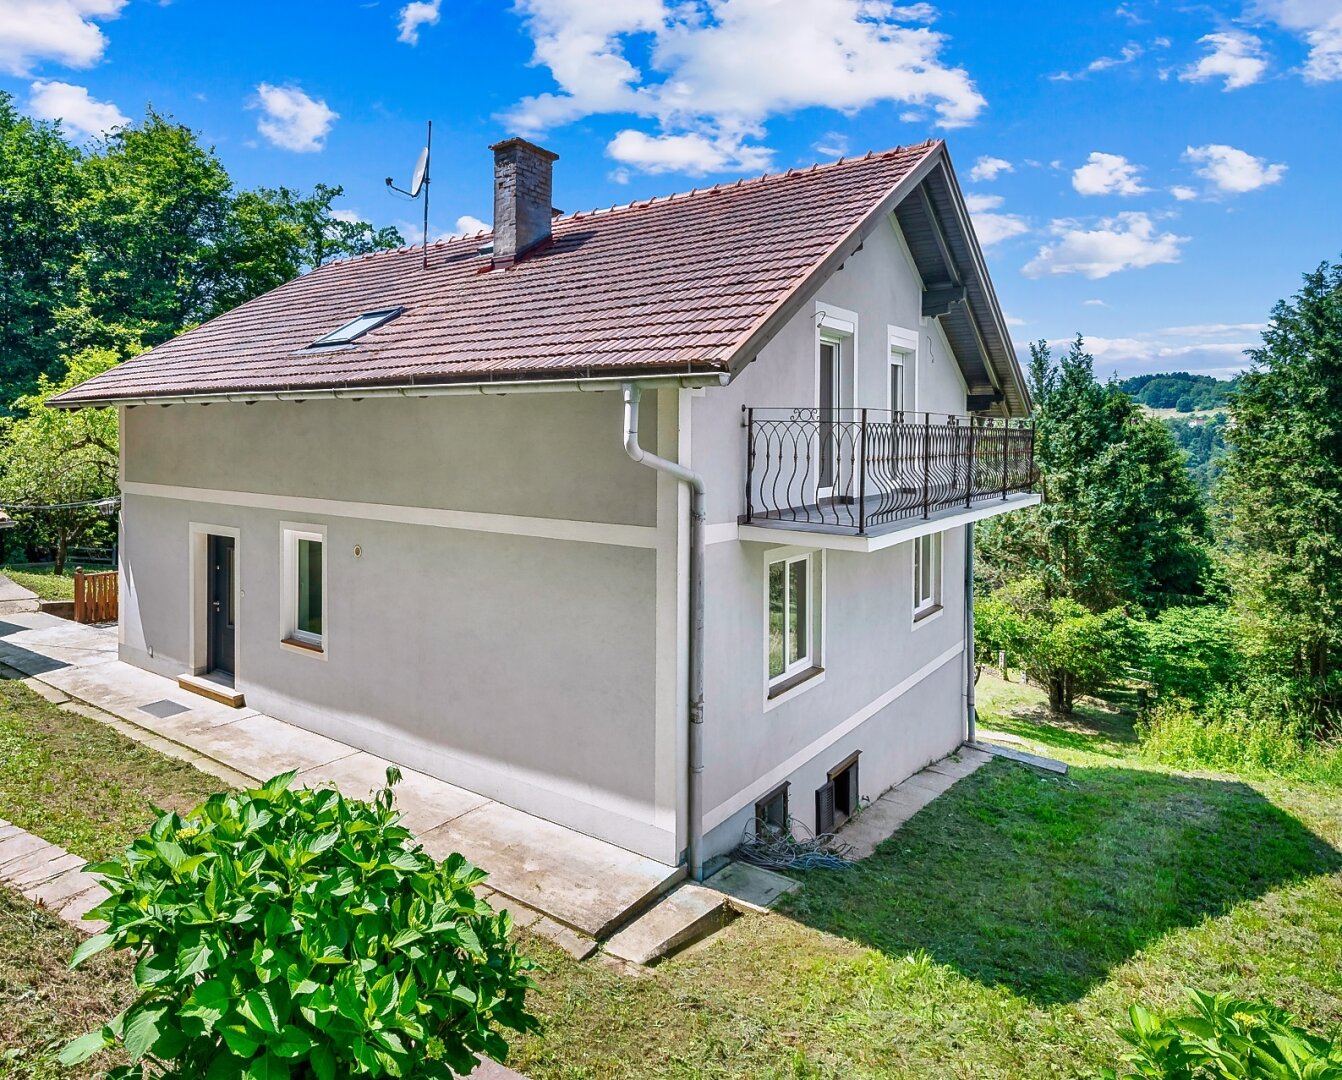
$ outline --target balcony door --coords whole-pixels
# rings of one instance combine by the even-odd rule
[[[841,422],[840,410],[843,397],[843,368],[844,352],[842,339],[825,337],[819,342],[818,401],[819,475],[818,480],[818,497],[833,497],[837,486],[843,426]]]

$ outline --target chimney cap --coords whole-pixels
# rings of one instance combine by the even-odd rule
[[[491,145],[489,149],[497,154],[503,150],[515,148],[524,149],[541,156],[552,162],[558,160],[559,155],[520,137],[512,137]]]

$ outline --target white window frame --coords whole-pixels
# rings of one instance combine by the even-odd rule
[[[917,331],[893,325],[887,325],[887,358],[890,367],[899,366],[901,370],[900,386],[904,414],[910,414],[918,412],[918,364],[920,336]],[[893,414],[897,409],[889,388],[889,380],[887,376],[887,408]]]
[[[762,604],[763,653],[761,662],[764,688],[764,706],[766,711],[823,681],[825,670],[825,551],[821,549],[785,547],[766,550],[763,557]],[[776,676],[770,673],[770,569],[779,562],[789,565],[805,560],[808,564],[806,609],[809,642],[807,652],[790,665],[785,662],[784,671]],[[785,569],[785,588],[790,588],[790,572]],[[786,637],[784,643],[784,659],[787,654]]]
[[[913,620],[916,626],[942,610],[943,573],[944,569],[944,532],[935,532],[920,536],[911,541]],[[933,570],[930,594],[922,594],[921,589],[921,572],[925,543],[932,557]]]
[[[329,631],[329,549],[326,526],[303,523],[282,522],[281,526],[282,538],[281,577],[281,647],[294,652],[325,659],[328,653]],[[298,629],[298,543],[303,540],[319,542],[322,546],[321,592],[322,599],[322,634],[318,636]]]
[[[835,378],[837,383],[834,408],[841,415],[842,411],[855,409],[857,400],[858,376],[858,313],[817,299],[815,303],[814,378],[814,399],[817,412],[817,432],[819,432],[821,394],[820,361],[822,343],[836,346]],[[845,482],[851,485],[852,477],[845,478],[836,461],[834,483],[826,486],[820,486],[818,471],[815,492],[816,498],[832,497]]]

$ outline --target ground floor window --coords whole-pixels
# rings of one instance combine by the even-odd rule
[[[827,773],[827,782],[816,791],[816,833],[822,834],[834,831],[850,818],[859,809],[859,781],[858,766],[859,752],[855,752]]]
[[[787,830],[789,817],[788,800],[788,784],[784,783],[755,804],[755,831],[757,836],[762,836],[772,832],[783,832]]]
[[[285,610],[284,641],[321,652],[325,644],[325,621],[324,614],[326,586],[323,531],[287,527],[284,531],[284,590]]]
[[[940,609],[941,604],[942,554],[943,533],[924,535],[913,541],[913,606],[915,620]]]
[[[766,571],[767,642],[766,670],[770,691],[788,687],[820,667],[818,606],[820,601],[819,554],[815,552],[783,554],[768,561]]]

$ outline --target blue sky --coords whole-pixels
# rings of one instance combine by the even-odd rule
[[[341,184],[343,210],[417,236],[418,209],[386,193],[384,175],[406,182],[429,118],[434,119],[433,230],[442,235],[490,218],[490,141],[519,132],[558,152],[555,201],[566,211],[606,205],[938,136],[947,138],[1017,344],[1085,333],[1103,374],[1185,369],[1224,374],[1237,369],[1275,300],[1296,290],[1301,273],[1342,250],[1342,0],[1081,0],[1024,5],[972,0],[895,4],[872,0],[393,0],[309,3],[180,0],[0,0],[0,85],[33,115],[61,118],[79,141],[154,106],[201,132],[241,186]]]

